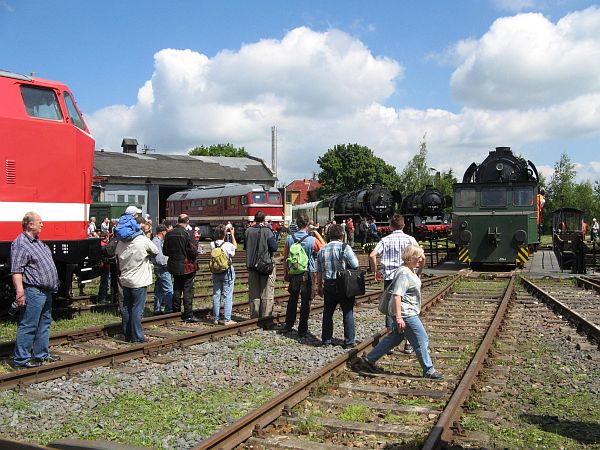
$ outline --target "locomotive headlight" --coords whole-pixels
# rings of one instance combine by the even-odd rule
[[[527,237],[527,233],[523,230],[517,230],[514,235],[515,241],[521,245],[526,241]]]
[[[460,223],[460,228],[464,230],[465,229],[468,227],[468,222],[466,221],[464,221]]]
[[[503,171],[504,166],[503,165],[503,164],[499,162],[499,163],[496,164],[496,170],[499,172]]]

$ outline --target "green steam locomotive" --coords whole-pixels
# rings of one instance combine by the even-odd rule
[[[492,267],[496,266],[507,267],[523,266],[539,242],[537,197],[539,176],[535,165],[530,161],[514,155],[509,147],[496,147],[480,165],[472,163],[466,171],[462,183],[453,184],[453,193],[452,236],[457,247],[459,260],[470,264],[472,268]]]

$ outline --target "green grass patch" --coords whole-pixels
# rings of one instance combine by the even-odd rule
[[[465,430],[472,431],[482,431],[487,430],[488,426],[488,422],[483,419],[473,415],[465,415],[461,417],[461,424]]]
[[[324,429],[323,425],[320,423],[319,419],[320,413],[313,411],[309,411],[299,422],[296,428],[300,434],[309,434],[320,431]]]
[[[5,409],[3,408],[9,409],[9,407],[11,411],[27,411],[32,410],[33,402],[17,392],[11,391],[7,391],[0,394],[0,408]]]
[[[366,423],[370,420],[373,415],[372,411],[369,407],[362,405],[351,405],[346,407],[336,415],[341,420],[355,422]]]
[[[186,438],[200,441],[243,416],[251,409],[263,403],[274,394],[271,390],[258,387],[245,386],[237,389],[230,387],[219,389],[210,387],[197,392],[166,385],[143,393],[128,392],[120,395],[112,401],[100,403],[95,409],[86,413],[71,414],[53,430],[34,430],[28,431],[18,437],[44,444],[52,440],[64,438],[85,439],[99,439],[113,441],[128,445],[144,446],[154,448],[173,448],[175,441],[165,440],[165,436],[186,436]]]

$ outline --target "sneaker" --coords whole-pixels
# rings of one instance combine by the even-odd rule
[[[360,371],[364,371],[373,373],[377,373],[379,371],[377,367],[372,363],[368,361],[365,357],[364,357],[357,359],[355,363],[351,365],[353,368]]]
[[[232,325],[237,323],[236,321],[232,320],[225,320],[223,323],[223,325]]]
[[[358,345],[354,342],[352,343],[346,343],[341,345],[342,348],[345,349],[351,349],[356,347]]]
[[[394,353],[394,349],[389,350],[386,354],[389,355],[393,355]]]
[[[287,334],[293,331],[293,328],[291,327],[285,326],[277,331],[279,332],[277,333],[282,334]]]
[[[436,380],[442,380],[443,378],[443,377],[442,373],[436,370],[431,373],[427,374],[424,375],[424,379],[425,378]]]
[[[37,359],[36,357],[36,361],[43,362],[52,363],[57,362],[62,360],[61,356],[53,354],[49,354],[46,358],[42,359]]]
[[[218,325],[219,324],[219,320],[218,319],[214,319],[213,322],[214,325]]]
[[[403,352],[405,354],[412,354],[414,353],[414,349],[413,349],[412,345],[407,342],[405,345]]]
[[[202,320],[194,316],[192,316],[190,317],[184,318],[183,321],[187,323],[200,323],[201,321]]]

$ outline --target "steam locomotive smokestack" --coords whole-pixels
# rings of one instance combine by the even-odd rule
[[[275,177],[277,176],[277,128],[276,126],[272,126],[271,130],[272,134],[272,171]]]

